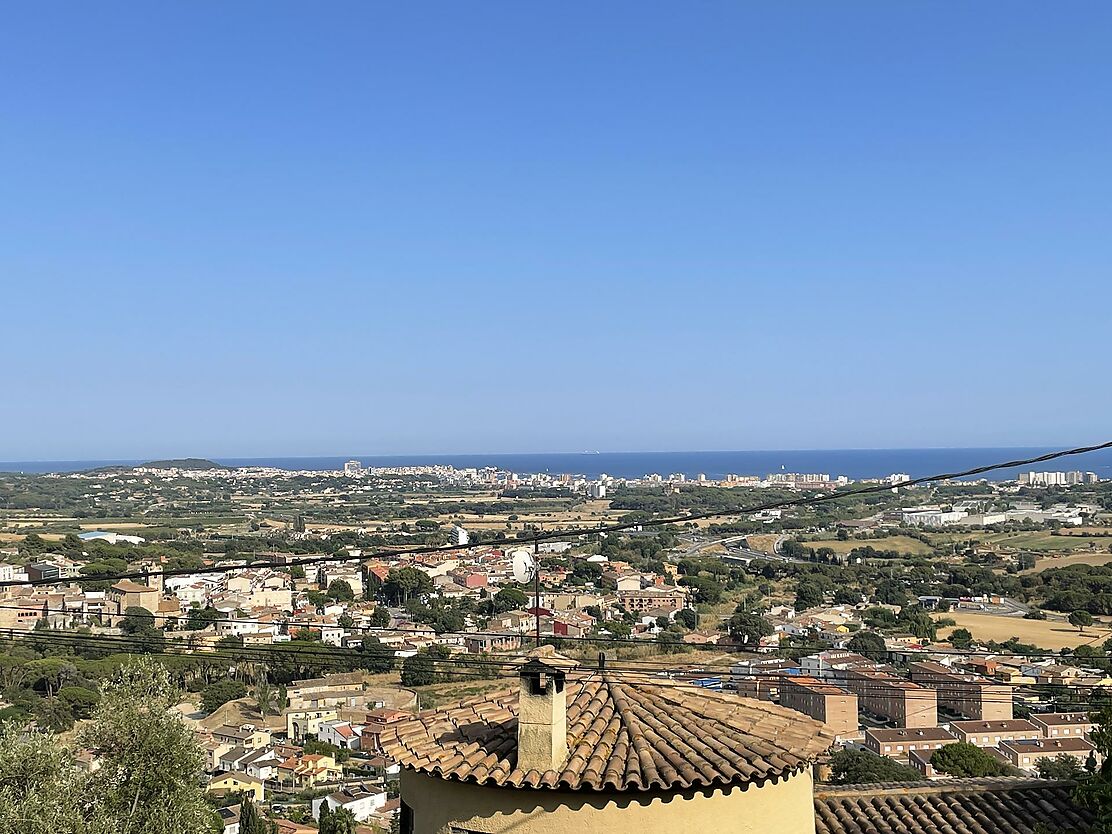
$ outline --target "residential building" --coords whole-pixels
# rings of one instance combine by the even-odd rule
[[[314,799],[311,806],[314,818],[319,819],[321,810],[326,804],[331,811],[343,808],[351,812],[357,822],[365,822],[374,814],[382,810],[388,801],[387,793],[382,789],[369,783],[347,785],[333,793]]]
[[[317,736],[321,722],[339,720],[339,710],[333,707],[318,709],[288,709],[283,713],[286,723],[286,734],[289,739],[298,741],[308,736]]]
[[[1047,738],[1088,737],[1094,726],[1087,713],[1045,713],[1031,715],[1031,722],[1042,731],[1043,736]]]
[[[920,727],[895,729],[869,728],[865,730],[865,746],[874,753],[895,758],[906,758],[911,751],[934,751],[947,744],[953,743],[958,739],[950,732],[940,727]]]
[[[854,737],[859,733],[858,700],[856,695],[842,688],[812,677],[792,676],[781,681],[779,692],[781,706],[798,711],[823,722],[829,732],[840,738]]]
[[[331,756],[317,754],[292,756],[277,767],[278,779],[282,784],[305,788],[314,788],[320,785],[338,781],[342,776],[342,769]]]
[[[250,794],[255,802],[262,802],[265,798],[265,787],[263,781],[250,776],[242,772],[231,772],[225,774],[221,774],[213,778],[206,787],[207,792],[216,794],[235,793]]]
[[[1003,741],[1043,738],[1043,731],[1031,721],[1020,719],[997,721],[955,721],[949,723],[949,727],[959,741],[969,743],[981,747],[998,747]]]
[[[679,610],[687,607],[687,592],[679,588],[669,588],[651,587],[646,589],[622,591],[618,591],[618,602],[626,610],[632,612],[640,612],[659,609],[668,611]]]
[[[360,746],[362,726],[354,725],[350,721],[331,720],[322,722],[317,726],[317,739],[345,750],[359,750]]]
[[[1012,688],[1006,684],[989,680],[976,675],[958,673],[943,664],[931,661],[910,663],[909,676],[911,681],[936,689],[938,706],[969,719],[1002,721],[1012,719]]]
[[[1061,755],[1073,756],[1083,763],[1087,761],[1091,755],[1096,757],[1095,748],[1090,742],[1080,737],[1052,739],[1032,739],[1008,741],[1001,742],[999,749],[1015,767],[1031,772],[1035,771],[1039,760],[1056,758]]]
[[[916,728],[933,728],[937,726],[937,695],[935,691],[895,676],[889,672],[877,669],[845,669],[844,687],[858,695],[860,707],[873,715],[878,716],[901,727]]]

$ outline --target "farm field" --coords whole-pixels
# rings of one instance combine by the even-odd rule
[[[1021,574],[1038,573],[1051,568],[1066,567],[1072,565],[1103,565],[1112,563],[1112,553],[1104,552],[1091,552],[1087,553],[1076,553],[1060,556],[1040,556],[1037,560],[1035,567],[1020,572]]]
[[[1082,550],[1107,550],[1112,543],[1112,534],[1087,537],[1064,535],[1054,535],[1049,531],[1029,531],[1025,532],[1001,533],[974,532],[970,533],[934,534],[931,539],[938,543],[963,542],[975,542],[1015,550],[1038,552],[1066,552]]]
[[[916,539],[906,536],[897,535],[865,540],[851,539],[846,541],[834,540],[804,541],[804,546],[814,548],[828,547],[839,553],[847,553],[858,547],[871,546],[877,550],[892,550],[912,555],[929,555],[935,551],[932,546]]]
[[[967,628],[975,639],[1003,641],[1015,636],[1021,641],[1049,649],[1072,648],[1085,643],[1098,644],[1111,637],[1112,632],[1107,623],[1099,622],[1079,633],[1077,629],[1063,620],[1028,620],[1017,617],[951,611],[941,615],[956,620],[957,626],[939,629],[939,639],[946,639],[955,628]]]

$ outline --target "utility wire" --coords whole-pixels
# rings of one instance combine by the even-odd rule
[[[369,559],[466,551],[481,548],[533,544],[560,538],[615,533],[637,528],[669,526],[699,520],[830,502],[932,482],[969,477],[1001,469],[1014,468],[1112,448],[1112,440],[1098,444],[1072,448],[1033,457],[990,464],[961,471],[924,476],[895,484],[887,483],[873,485],[854,490],[796,499],[788,499],[745,507],[689,513],[664,518],[620,523],[590,528],[539,532],[520,538],[502,538],[468,546],[434,545],[397,550],[381,550],[355,557],[345,557],[334,554],[299,558],[282,561],[260,561],[239,565],[215,565],[192,569],[177,569],[92,575],[82,578],[91,581],[114,581],[162,576],[167,577],[214,573],[263,567],[284,568],[334,562],[364,561]],[[58,584],[56,578],[0,582],[0,587]]]

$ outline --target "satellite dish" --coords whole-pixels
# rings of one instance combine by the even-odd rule
[[[536,567],[536,563],[532,555],[528,550],[518,550],[513,553],[512,560],[512,568],[515,581],[521,584],[526,584],[533,578]]]

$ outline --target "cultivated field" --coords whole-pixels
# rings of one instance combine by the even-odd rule
[[[952,611],[940,616],[952,618],[957,622],[956,627],[939,629],[939,639],[946,639],[951,631],[959,627],[968,629],[975,639],[1003,641],[1015,637],[1024,642],[1050,649],[1072,648],[1085,643],[1098,644],[1111,637],[1112,632],[1107,623],[1097,623],[1080,633],[1063,620],[1028,620],[1018,617]]]
[[[1074,553],[1069,555],[1055,556],[1040,556],[1037,560],[1035,567],[1019,573],[1038,573],[1050,568],[1065,567],[1072,565],[1103,565],[1112,563],[1112,553],[1104,552],[1090,552],[1088,553]]]
[[[877,550],[891,550],[911,555],[928,555],[934,552],[932,546],[911,537],[897,535],[865,540],[851,539],[846,541],[834,540],[804,541],[804,546],[816,549],[823,547],[828,547],[839,553],[847,553],[858,547],[871,546]]]
[[[1083,550],[1107,550],[1112,541],[1112,534],[1087,537],[1072,535],[1054,535],[1049,531],[1029,531],[1009,533],[986,533],[982,532],[943,534],[933,534],[931,539],[939,543],[958,542],[975,542],[1004,549],[1037,552],[1067,552]],[[1091,528],[1107,531],[1106,528]]]

